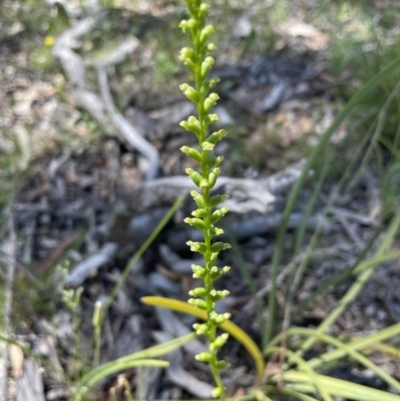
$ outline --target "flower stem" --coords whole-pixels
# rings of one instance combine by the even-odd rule
[[[193,277],[203,280],[204,287],[194,288],[189,294],[193,297],[188,302],[207,312],[208,320],[205,324],[197,324],[193,326],[198,335],[205,335],[208,339],[210,352],[196,355],[196,359],[208,363],[215,381],[216,387],[213,392],[213,397],[225,401],[225,391],[220,374],[221,370],[227,366],[226,362],[218,359],[218,351],[228,339],[228,334],[217,335],[217,327],[230,317],[230,313],[220,314],[216,313],[216,302],[229,294],[227,290],[219,291],[215,289],[214,281],[229,271],[229,267],[220,268],[216,266],[216,260],[220,251],[230,248],[230,244],[219,242],[213,242],[213,237],[222,234],[223,230],[214,225],[227,213],[228,209],[224,207],[213,212],[213,208],[227,199],[226,195],[211,195],[211,190],[215,185],[220,171],[218,167],[223,160],[221,156],[215,157],[213,151],[215,144],[225,136],[226,132],[222,130],[209,134],[208,130],[210,126],[218,120],[218,115],[209,113],[219,98],[216,93],[207,94],[215,86],[217,79],[207,79],[208,73],[214,63],[214,59],[206,54],[216,49],[216,45],[207,42],[214,29],[211,25],[205,25],[208,14],[208,6],[200,0],[185,0],[188,6],[191,19],[181,21],[180,26],[184,32],[188,30],[192,40],[193,48],[186,47],[181,50],[180,57],[184,64],[188,66],[193,75],[195,83],[194,88],[184,83],[180,87],[185,96],[195,104],[197,111],[197,117],[191,116],[180,124],[185,130],[193,132],[198,139],[199,149],[183,146],[181,150],[200,164],[200,173],[190,168],[186,170],[189,176],[201,192],[194,191],[190,192],[199,208],[191,213],[195,218],[186,218],[185,222],[203,232],[204,242],[187,242],[191,249],[204,255],[204,266],[192,265]]]

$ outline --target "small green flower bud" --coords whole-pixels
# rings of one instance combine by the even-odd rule
[[[186,223],[200,230],[202,230],[204,231],[206,227],[205,226],[204,220],[202,220],[198,218],[192,218],[194,219],[189,218],[185,218],[184,221]]]
[[[202,15],[205,16],[205,14],[209,8],[210,6],[208,4],[204,3],[203,2],[200,6],[199,10]]]
[[[219,314],[215,312],[212,312],[210,315],[210,320],[212,320],[215,324],[219,325],[223,323],[230,318],[231,314],[229,313]]]
[[[194,217],[201,218],[206,218],[207,214],[207,210],[202,208],[196,210],[191,213]]]
[[[201,127],[200,123],[194,116],[190,116],[186,122],[185,120],[181,121],[179,125],[183,127],[186,131],[190,131],[194,133],[198,136],[201,134]]]
[[[209,181],[208,179],[209,187],[212,188],[215,186],[215,185],[218,177],[219,176],[213,173],[210,173],[209,176]]]
[[[228,211],[229,209],[225,207],[223,207],[223,208],[215,210],[212,214],[211,217],[211,223],[214,224],[220,220]]]
[[[219,141],[226,136],[226,131],[223,129],[220,130],[211,134],[207,139],[208,142],[215,144]]]
[[[202,242],[197,242],[189,241],[186,243],[189,247],[190,246],[191,251],[196,252],[198,252],[202,254],[206,253],[207,249],[207,248],[206,244]]]
[[[179,86],[184,95],[190,100],[195,103],[197,103],[199,100],[199,94],[196,89],[185,83]]]
[[[203,189],[207,188],[211,185],[209,185],[209,181],[208,180],[203,178],[203,180],[202,178],[198,186]]]
[[[205,142],[202,142],[201,147],[203,151],[212,151],[214,147],[214,144],[211,143],[207,141],[203,141]]]
[[[204,221],[198,218],[191,219],[192,221],[192,226],[200,230],[204,230],[206,229]]]
[[[205,117],[205,123],[207,127],[212,124],[219,120],[219,118],[218,114],[210,114]]]
[[[230,271],[230,267],[228,266],[226,266],[222,268],[218,268],[217,266],[213,266],[210,270],[210,275],[213,280],[215,280],[219,278],[223,275]]]
[[[220,169],[219,168],[215,168],[209,175],[209,181],[208,179],[209,185],[209,187],[212,188],[215,186],[217,179],[220,173]]]
[[[196,191],[191,191],[191,194],[193,198],[196,203],[196,205],[200,208],[204,208],[205,206],[204,199],[203,195],[200,194]],[[194,217],[198,217],[200,216],[196,216]],[[203,217],[202,215],[201,217]]]
[[[201,75],[204,79],[205,78],[215,62],[213,57],[211,56],[209,56],[205,58],[201,65]]]
[[[227,195],[215,195],[211,197],[209,201],[210,206],[213,207],[217,206],[219,203],[223,202],[229,198],[229,196]]]
[[[191,18],[188,20],[182,20],[179,25],[180,28],[185,32],[186,29],[194,28],[197,24],[197,21],[195,19]]]
[[[193,125],[197,125],[200,129],[201,128],[199,120],[194,116],[189,116],[188,119],[189,124]]]
[[[190,291],[189,290],[189,295],[195,297],[202,297],[206,295],[207,293],[206,289],[202,287],[199,287],[194,289]]]
[[[214,211],[211,215],[211,223],[214,224],[218,222],[226,213],[223,209],[228,209],[226,208],[222,208]]]
[[[210,328],[208,324],[206,323],[201,324],[197,323],[192,325],[193,328],[196,332],[197,335],[202,335],[207,334],[210,330]]]
[[[210,237],[219,236],[217,235],[222,235],[224,233],[223,229],[218,228],[214,227],[212,227],[207,231],[209,232],[207,232]]]
[[[213,265],[216,261],[218,257],[218,254],[219,253],[215,252],[211,254],[210,259],[209,259],[211,264]]]
[[[207,80],[205,81],[202,87],[202,91],[203,89],[205,94],[208,90],[209,90],[215,87],[215,86],[219,81],[220,83],[220,79],[216,77],[214,77]],[[216,46],[215,47],[216,49]]]
[[[197,360],[202,362],[206,362],[206,363],[211,361],[212,357],[213,356],[209,353],[203,352],[201,353],[196,355],[195,358]]]
[[[212,34],[215,31],[213,26],[211,25],[207,25],[201,30],[200,37],[200,43],[202,43],[203,44]]]
[[[216,338],[216,339],[212,344],[211,342],[209,347],[211,352],[214,352],[219,350],[227,341],[229,337],[229,334],[225,333]]]
[[[191,268],[193,272],[193,278],[204,278],[207,274],[207,270],[201,266],[192,264],[191,267]]]
[[[202,176],[197,172],[190,168],[186,169],[186,172],[192,180],[193,182],[196,186],[200,186],[201,181],[204,180]]]
[[[217,266],[213,266],[210,270],[210,274],[211,278],[214,278],[212,279],[216,278],[219,271],[219,268]]]
[[[196,205],[200,208],[205,208],[204,197],[201,195],[198,196],[194,199],[196,203]],[[201,217],[206,217],[204,216],[200,216]],[[200,217],[198,216],[196,216],[196,217]]]
[[[220,228],[215,228],[215,236],[218,236],[223,234],[224,232],[224,230]]]
[[[216,166],[220,165],[224,159],[224,157],[222,156],[218,156],[216,159]]]
[[[200,299],[196,299],[190,298],[188,301],[188,303],[195,306],[199,308],[199,309],[206,310],[208,309],[208,305],[207,305],[206,301]]]
[[[212,252],[220,252],[227,249],[231,248],[231,245],[227,243],[217,242],[216,242],[212,244],[210,248]]]
[[[188,147],[189,146],[184,146],[179,149],[188,156],[201,163],[202,162],[202,158],[201,154],[197,149]]]
[[[189,24],[187,20],[182,20],[179,24],[179,28],[181,28],[184,34],[187,31],[185,30],[189,28]]]
[[[222,274],[225,274],[229,272],[231,268],[230,266],[224,266],[221,270]]]
[[[229,291],[227,290],[218,291],[216,290],[212,290],[210,293],[211,298],[213,302],[216,302],[222,299],[227,297],[229,295]]]
[[[185,129],[187,131],[191,131],[191,129],[189,123],[186,121],[184,120],[180,122],[179,125]]]
[[[219,97],[216,93],[212,93],[205,99],[204,104],[204,109],[206,113],[210,113],[209,112],[213,106],[214,107]]]
[[[184,62],[187,60],[193,61],[196,59],[196,55],[194,49],[187,47],[183,47],[185,48],[182,48],[179,54],[179,58]]]

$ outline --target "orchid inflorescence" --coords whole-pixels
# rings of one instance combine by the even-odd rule
[[[204,266],[192,265],[193,277],[204,281],[204,287],[195,288],[189,292],[190,297],[189,303],[205,311],[208,318],[205,323],[198,323],[193,326],[198,335],[205,335],[209,341],[209,352],[204,352],[196,355],[196,359],[209,364],[216,384],[212,394],[214,398],[225,399],[225,390],[219,372],[228,365],[224,360],[218,360],[217,352],[227,342],[228,334],[217,335],[217,328],[231,317],[229,313],[218,314],[216,310],[216,302],[230,294],[228,290],[215,290],[214,282],[229,271],[231,267],[227,266],[221,268],[216,266],[216,261],[220,252],[231,247],[228,243],[218,242],[212,242],[214,237],[223,234],[223,230],[214,225],[229,211],[226,207],[212,210],[229,197],[225,195],[211,195],[211,191],[216,184],[220,171],[219,166],[223,160],[223,156],[214,156],[214,148],[217,142],[225,137],[226,131],[222,129],[215,132],[209,133],[209,127],[218,120],[218,115],[210,112],[220,97],[215,93],[209,93],[219,80],[215,78],[208,78],[208,74],[214,63],[214,59],[208,54],[217,47],[208,41],[214,30],[213,25],[206,25],[209,6],[200,0],[185,0],[189,8],[190,19],[181,21],[179,26],[184,32],[189,31],[193,47],[184,47],[180,53],[180,58],[193,74],[195,86],[193,87],[186,83],[182,84],[180,88],[186,97],[193,102],[197,110],[197,117],[191,116],[179,124],[186,130],[194,133],[198,139],[199,149],[183,146],[181,151],[199,163],[201,172],[189,168],[185,170],[193,182],[200,189],[190,192],[198,208],[192,212],[192,218],[185,218],[185,222],[203,232],[204,236],[204,242],[187,242],[193,252],[198,252],[204,256]]]

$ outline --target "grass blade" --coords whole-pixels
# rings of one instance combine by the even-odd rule
[[[127,265],[123,271],[118,281],[115,285],[109,297],[108,302],[104,308],[102,315],[103,320],[108,311],[129,273],[140,258],[149,247],[159,234],[174,214],[178,208],[182,203],[184,198],[181,195],[175,202],[161,221],[135,254],[129,261]]]
[[[380,390],[343,380],[322,375],[317,375],[320,384],[329,390],[330,394],[351,400],[358,401],[400,401],[400,396]],[[291,371],[283,373],[283,380],[295,383],[308,383],[313,384],[309,376],[305,372]]]
[[[288,359],[297,364],[300,370],[304,370],[322,397],[324,401],[333,401],[332,398],[321,383],[315,371],[309,366],[305,360],[298,355],[292,351],[288,349],[280,347],[273,347],[268,350],[268,354],[277,352],[278,353],[283,353],[287,355]],[[276,375],[282,377],[280,374]],[[279,383],[280,378],[277,382]]]
[[[319,143],[316,147],[307,161],[299,178],[293,187],[284,211],[282,223],[278,233],[277,241],[273,259],[271,277],[272,289],[269,295],[269,320],[268,320],[263,343],[267,344],[271,338],[273,329],[275,325],[274,317],[275,315],[276,293],[276,283],[278,272],[283,250],[284,238],[291,211],[292,211],[296,200],[300,191],[311,168],[314,164],[317,158],[325,149],[332,135],[340,125],[369,92],[373,89],[385,78],[400,67],[400,57],[398,57],[385,68],[368,81],[364,87],[355,93],[343,110],[338,114],[330,127],[323,135]]]
[[[169,362],[167,361],[152,359],[140,359],[138,360],[133,360],[122,363],[117,360],[111,362],[105,365],[101,366],[102,369],[97,369],[93,371],[91,377],[85,383],[85,387],[91,388],[98,384],[102,380],[108,376],[115,373],[119,371],[133,368],[138,367],[157,367],[166,368],[169,366]]]
[[[139,366],[154,366],[167,367],[169,362],[156,360],[156,361],[162,363],[157,365],[154,361],[155,358],[165,355],[180,347],[185,343],[190,341],[196,337],[196,333],[190,333],[188,334],[165,343],[154,346],[109,362],[94,369],[81,378],[79,385],[80,388],[89,386],[89,387],[93,386],[108,375],[127,368]],[[145,365],[147,360],[152,360],[149,365]],[[138,362],[142,364],[134,364]]]
[[[339,355],[342,356],[347,355],[373,372],[390,386],[391,386],[400,392],[400,383],[364,356],[359,353],[355,348],[357,345],[357,341],[354,341],[350,346],[345,344],[341,341],[330,336],[311,329],[301,328],[297,328],[296,333],[301,335],[304,334],[310,335],[309,339],[313,336],[318,339],[328,344],[334,345],[337,349],[342,351],[342,354],[336,354],[336,361]],[[306,362],[308,366],[314,369],[320,367],[323,356]],[[334,360],[331,355],[330,360]]]
[[[339,304],[323,321],[316,330],[321,333],[327,329],[330,325],[334,323],[347,307],[356,297],[362,289],[365,283],[371,276],[377,263],[374,263],[368,266],[368,268],[364,267],[360,272],[354,284],[350,288],[341,300]],[[392,221],[383,240],[375,254],[374,259],[381,257],[389,246],[398,230],[400,223],[400,209],[399,209]],[[314,343],[314,338],[310,338],[302,345],[301,352],[308,350]],[[358,268],[356,270],[358,273]]]

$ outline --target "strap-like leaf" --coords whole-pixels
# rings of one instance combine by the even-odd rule
[[[253,359],[256,367],[258,379],[261,380],[264,372],[264,359],[261,351],[252,339],[241,329],[236,325],[230,321],[225,321],[220,327],[225,331],[232,335],[235,339],[239,341],[249,353]],[[207,320],[207,316],[206,312],[194,306],[178,300],[174,300],[162,297],[153,296],[142,297],[142,302],[146,304],[165,308],[184,313],[190,314],[203,320]]]

